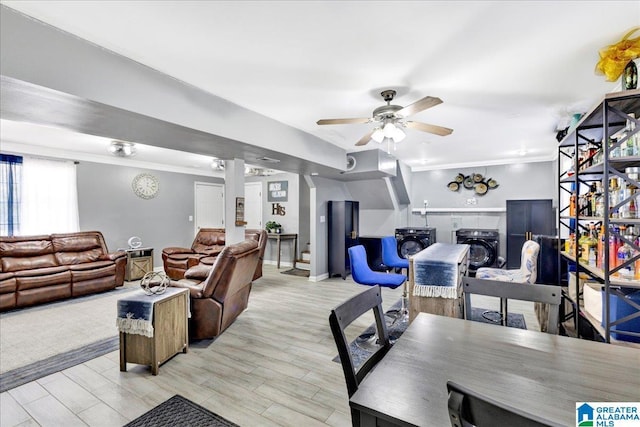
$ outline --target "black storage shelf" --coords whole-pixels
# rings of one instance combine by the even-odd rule
[[[640,116],[640,90],[608,94],[586,114],[559,144],[558,176],[559,180],[558,198],[559,202],[558,217],[559,226],[575,234],[574,246],[578,246],[579,231],[591,222],[604,226],[604,240],[608,243],[616,225],[640,225],[640,218],[619,218],[611,216],[609,212],[630,202],[631,198],[621,201],[615,206],[610,206],[608,196],[609,180],[614,177],[640,188],[639,180],[630,179],[625,170],[631,167],[640,167],[640,156],[611,157],[609,143],[611,137],[627,127],[627,122],[635,117],[636,123],[635,130],[631,131],[627,130],[627,138],[639,134],[640,124],[636,121]],[[617,275],[611,261],[617,254],[605,253],[602,268],[596,268],[565,252],[561,252],[558,256],[576,264],[576,285],[575,295],[579,295],[580,274],[585,273],[601,284],[604,293],[603,304],[604,326],[583,309],[581,300],[573,301],[565,294],[565,299],[573,305],[573,329],[564,322],[562,330],[573,331],[579,338],[584,327],[580,322],[588,322],[595,333],[606,342],[636,347],[640,348],[640,344],[631,342],[613,339],[611,335],[615,321],[610,320],[611,304],[610,295],[623,296],[623,291],[627,291],[640,289],[640,281],[626,279]],[[569,217],[566,196],[573,191],[578,195],[585,194],[590,183],[602,180],[604,192],[603,198],[605,217],[583,216],[579,211]],[[578,159],[579,149],[589,143],[595,144],[597,154],[602,154],[603,161],[582,169]],[[613,330],[621,336],[639,336],[636,333],[623,334],[624,330]],[[640,310],[634,308],[631,316],[635,319],[640,318]],[[568,177],[567,166],[578,172]],[[631,258],[631,264],[640,258],[639,252]],[[640,202],[640,189],[633,198]],[[639,251],[640,247],[633,245],[634,251]],[[605,244],[604,250],[609,251],[609,245]]]

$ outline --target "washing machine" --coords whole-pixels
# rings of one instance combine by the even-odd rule
[[[460,229],[456,231],[457,244],[470,244],[469,265],[469,270],[472,276],[478,268],[485,267],[498,267],[499,249],[499,231],[496,229]]]
[[[407,227],[403,228],[396,228],[395,233],[397,243],[399,257],[406,258],[417,253],[436,242],[436,229],[432,227]]]

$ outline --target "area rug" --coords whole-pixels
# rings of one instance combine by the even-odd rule
[[[290,275],[301,277],[309,277],[311,271],[307,270],[295,268],[294,268],[293,269],[282,271],[281,274],[285,274]]]
[[[371,324],[355,340],[350,343],[349,348],[356,369],[370,357],[373,348],[377,345],[377,341],[375,324]],[[385,319],[391,343],[393,344],[404,332],[408,326],[408,322],[398,321],[395,318],[397,311],[400,307],[401,302],[399,299],[385,314]],[[492,314],[498,312],[491,312],[486,308],[472,307],[471,320],[491,324],[499,324],[499,319],[493,319]],[[507,322],[507,327],[513,327],[522,329],[526,329],[526,323],[523,315],[518,313],[508,313]],[[332,361],[340,363],[340,356],[335,356]],[[489,313],[483,317],[483,313],[489,311]]]
[[[351,354],[354,365],[356,369],[369,358],[372,352],[378,345],[377,340],[375,323],[373,323],[368,327],[353,341],[349,345],[349,350]],[[390,309],[386,311],[384,316],[390,340],[392,344],[402,335],[408,326],[408,322],[397,318],[397,313],[401,306],[401,300],[398,300]],[[337,355],[331,360],[340,364],[339,354]]]
[[[119,337],[117,336],[95,342],[83,347],[50,357],[46,359],[0,374],[0,393],[14,388],[27,383],[98,357],[116,350],[119,348]]]
[[[483,308],[472,307],[472,313],[471,320],[485,323],[494,324],[500,325],[500,315],[497,311],[493,311]],[[527,329],[524,317],[524,315],[519,313],[508,313],[507,318],[507,326],[522,329]],[[482,314],[486,312],[488,313],[483,316]]]
[[[136,419],[125,425],[125,427],[173,427],[178,426],[201,427],[240,427],[236,424],[231,422],[201,406],[179,395],[175,395],[169,399],[147,412]]]

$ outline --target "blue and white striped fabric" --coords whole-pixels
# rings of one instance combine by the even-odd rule
[[[465,244],[455,244],[435,243],[417,254],[413,257],[414,281],[413,296],[450,298],[453,299],[458,297],[459,273],[459,265],[465,258],[469,250],[470,246]]]

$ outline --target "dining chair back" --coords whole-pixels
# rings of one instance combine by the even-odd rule
[[[535,415],[522,411],[496,401],[451,381],[447,381],[448,399],[448,410],[452,427],[531,427],[554,426],[558,425]]]
[[[558,324],[559,310],[561,299],[561,288],[551,285],[529,284],[524,285],[520,283],[505,282],[497,280],[493,280],[464,277],[463,280],[465,319],[471,319],[472,310],[471,295],[476,294],[498,297],[501,299],[501,317],[506,324],[507,316],[507,300],[512,299],[549,304],[548,317],[548,323],[545,331],[551,334],[557,334],[558,330]]]
[[[359,385],[368,372],[385,356],[391,346],[382,308],[381,288],[376,285],[358,294],[331,310],[329,321],[330,327],[336,344],[346,383],[349,398],[355,393]],[[348,340],[344,330],[357,319],[369,311],[373,311],[378,339],[378,345],[373,347],[371,354],[367,359],[356,368]]]

